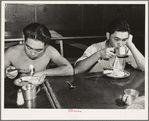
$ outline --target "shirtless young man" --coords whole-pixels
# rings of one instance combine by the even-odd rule
[[[126,20],[122,19],[116,19],[110,23],[106,34],[107,40],[106,40],[102,42],[96,43],[87,48],[83,55],[76,61],[74,71],[75,69],[75,74],[82,73],[87,71],[92,72],[96,72],[103,71],[103,68],[122,69],[126,68],[125,67],[125,63],[127,63],[131,65],[133,67],[139,69],[143,71],[145,70],[145,59],[143,55],[141,54],[132,41],[133,36],[130,33],[130,29],[129,25]],[[126,47],[127,51],[128,58],[118,58],[115,53],[115,48],[120,47],[118,46],[122,46]]]
[[[12,79],[16,77],[18,75],[18,71],[16,70],[9,72],[10,69],[13,69],[18,68],[24,70],[24,71],[29,70],[29,65],[33,65],[33,66],[35,70],[34,76],[43,76],[41,75],[50,76],[56,76],[73,75],[73,69],[70,63],[63,57],[62,57],[56,49],[50,45],[51,34],[50,34],[48,29],[42,24],[37,23],[33,23],[31,24],[30,24],[23,29],[25,40],[24,44],[20,45],[18,45],[8,48],[5,52],[5,78],[7,75],[7,77]],[[57,65],[57,67],[56,68],[48,69],[46,68],[48,64],[51,61]],[[22,75],[25,75],[23,72]]]

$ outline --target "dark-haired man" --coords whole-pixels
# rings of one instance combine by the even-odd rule
[[[133,67],[139,69],[143,71],[145,70],[145,59],[143,55],[141,54],[132,41],[133,36],[130,33],[130,29],[129,25],[126,20],[122,19],[115,19],[109,24],[108,29],[106,35],[107,40],[92,45],[88,47],[82,56],[76,61],[74,71],[75,69],[75,74],[86,72],[86,71],[93,72],[103,71],[103,68],[107,68],[124,69],[125,67],[126,62],[132,66]],[[115,53],[115,49],[122,46],[126,47],[128,58],[118,58]]]
[[[4,75],[12,79],[13,78],[15,78],[18,74],[18,70],[10,71],[10,69],[12,70],[16,68],[18,69],[18,68],[25,71],[26,70],[28,70],[29,66],[29,65],[33,65],[35,71],[34,75],[36,76],[40,76],[44,75],[49,76],[56,76],[73,75],[73,69],[70,63],[63,57],[62,57],[56,49],[50,45],[51,35],[47,27],[42,24],[36,23],[32,23],[28,25],[23,29],[25,40],[24,44],[21,45],[17,45],[9,48],[5,51],[5,72],[7,73]],[[57,67],[56,68],[48,69],[46,68],[47,66],[50,61],[51,61],[57,65]],[[22,75],[24,74],[23,72]]]

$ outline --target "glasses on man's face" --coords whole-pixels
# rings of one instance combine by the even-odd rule
[[[26,44],[25,44],[28,50],[32,50],[33,52],[33,50],[37,52],[41,52],[45,49],[34,49],[28,45]]]

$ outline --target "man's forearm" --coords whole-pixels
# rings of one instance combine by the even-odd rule
[[[100,56],[98,52],[96,52],[96,53],[85,59],[77,63],[74,70],[75,71],[75,75],[76,74],[80,73],[85,72],[89,69],[95,64],[97,63],[100,58]]]
[[[43,74],[45,74],[47,76],[66,76],[73,75],[73,69],[71,65],[69,66],[61,66],[56,68],[48,69],[44,71],[43,70]]]
[[[145,69],[145,58],[144,57],[135,46],[134,44],[131,44],[131,46],[129,46],[129,48],[131,51],[133,55],[138,66],[140,70],[144,71]]]

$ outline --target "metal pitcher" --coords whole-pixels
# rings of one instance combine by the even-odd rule
[[[36,98],[36,94],[37,94],[36,90],[36,86],[32,84],[27,84],[23,86],[22,87],[22,91],[24,99],[25,100],[32,100]]]

